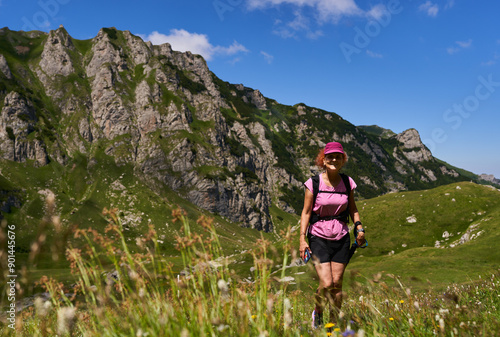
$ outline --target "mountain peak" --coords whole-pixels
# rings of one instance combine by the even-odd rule
[[[270,209],[273,204],[285,212],[300,212],[303,194],[303,182],[317,171],[313,163],[319,149],[332,139],[344,142],[351,159],[344,170],[358,182],[357,196],[368,198],[397,189],[418,189],[466,179],[454,171],[436,162],[414,128],[395,135],[390,130],[374,127],[379,137],[375,137],[364,127],[356,127],[336,114],[301,104],[286,106],[264,96],[259,90],[224,82],[211,72],[203,58],[194,54],[172,51],[169,44],[153,45],[130,33],[113,27],[101,29],[94,39],[84,41],[72,39],[63,27],[43,35],[25,36],[21,39],[8,38],[10,31],[0,36],[0,96],[1,108],[0,131],[0,156],[5,163],[23,163],[34,168],[44,166],[47,171],[58,168],[58,178],[45,183],[55,194],[76,200],[63,216],[70,222],[92,200],[108,200],[98,193],[105,193],[112,187],[103,178],[99,163],[107,162],[110,170],[127,167],[156,194],[167,190],[200,208],[227,218],[244,226],[267,231],[273,231],[273,221]],[[73,177],[76,169],[86,179],[77,190],[67,191],[73,184],[62,177]],[[21,186],[28,180],[14,181],[19,175],[7,175],[7,169],[2,169],[2,174]],[[26,47],[31,52],[21,55],[15,52],[16,47]],[[129,205],[131,212],[142,212]]]

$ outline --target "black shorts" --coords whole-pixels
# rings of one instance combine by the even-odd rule
[[[309,235],[309,246],[312,252],[312,256],[318,258],[320,263],[333,262],[341,263],[345,263],[345,264],[349,262],[350,243],[350,236],[348,232],[346,235],[339,240],[329,240],[312,235]]]

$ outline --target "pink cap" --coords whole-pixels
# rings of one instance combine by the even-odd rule
[[[337,142],[330,142],[326,144],[324,152],[325,155],[331,153],[340,153],[344,154],[343,148],[341,144]]]

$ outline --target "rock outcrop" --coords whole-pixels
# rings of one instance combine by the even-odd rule
[[[269,209],[274,204],[289,212],[299,212],[303,181],[317,171],[312,162],[318,151],[327,142],[336,140],[344,143],[350,157],[346,170],[358,183],[359,196],[370,197],[398,189],[421,188],[422,181],[435,184],[463,179],[458,173],[437,163],[430,152],[421,142],[417,131],[412,129],[379,141],[335,114],[299,104],[295,106],[285,106],[263,96],[259,90],[224,82],[212,74],[202,56],[173,51],[169,44],[153,45],[127,32],[105,27],[90,41],[76,41],[61,27],[49,33],[32,34],[1,30],[0,39],[13,45],[9,50],[0,50],[1,113],[0,126],[0,159],[18,162],[33,161],[35,166],[43,166],[55,161],[64,167],[70,158],[82,155],[94,166],[98,153],[112,157],[117,165],[130,165],[155,190],[167,187],[198,206],[246,226],[266,231],[274,230]],[[13,67],[6,61],[23,57],[23,61]],[[33,47],[38,50],[27,63],[25,59]]]

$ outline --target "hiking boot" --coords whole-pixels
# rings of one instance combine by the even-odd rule
[[[315,309],[312,313],[312,328],[314,329],[318,329],[322,327],[323,322],[323,318],[322,313],[317,313]]]

